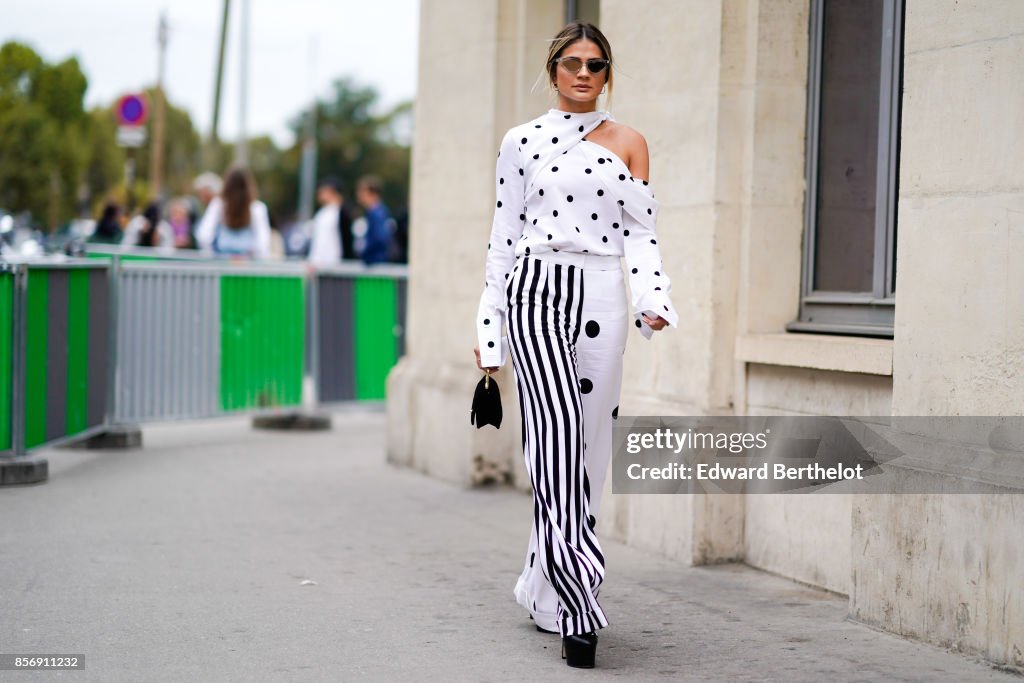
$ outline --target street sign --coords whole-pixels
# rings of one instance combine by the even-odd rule
[[[141,126],[145,123],[148,112],[148,106],[145,96],[141,94],[129,94],[121,97],[118,101],[115,107],[115,114],[120,125],[125,126]]]
[[[146,138],[146,129],[142,126],[126,126],[122,125],[118,127],[117,136],[117,142],[120,146],[136,148],[144,145]]]

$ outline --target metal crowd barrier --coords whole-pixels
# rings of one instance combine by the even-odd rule
[[[89,245],[88,258],[58,263],[0,264],[0,455],[19,455],[37,447],[86,436],[118,424],[212,417],[225,414],[263,413],[349,401],[383,400],[386,376],[404,350],[406,266],[384,265],[367,268],[356,262],[310,272],[304,262],[226,262],[188,253],[169,255],[151,250]]]
[[[116,261],[113,267],[117,288],[117,357],[113,416],[116,423],[209,417],[246,410],[301,406],[304,370],[305,296],[303,271],[300,267],[129,261]]]
[[[86,436],[104,428],[107,419],[108,369],[110,358],[110,285],[107,265],[85,261],[70,261],[65,263],[25,264],[0,264],[0,408],[0,453],[21,454],[34,447]]]
[[[312,340],[311,356],[318,403],[325,404],[355,400],[378,400],[384,398],[386,375],[404,352],[407,272],[405,267],[381,265],[367,270],[357,266],[341,266],[319,270],[312,280],[311,300]]]

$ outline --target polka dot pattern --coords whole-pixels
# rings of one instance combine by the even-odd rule
[[[546,115],[510,131],[503,139],[496,166],[494,223],[487,251],[487,279],[478,320],[481,353],[488,348],[486,341],[495,341],[503,325],[490,323],[504,310],[502,275],[508,281],[516,256],[558,251],[625,257],[631,291],[643,295],[643,310],[661,311],[672,321],[669,280],[665,277],[653,224],[658,210],[647,181],[633,176],[620,157],[602,145],[581,138],[607,115],[599,113],[571,114],[553,110]],[[590,338],[602,332],[596,321],[587,321],[583,329]],[[650,330],[643,327],[634,310],[635,324],[646,337]],[[581,380],[581,391],[589,380]]]

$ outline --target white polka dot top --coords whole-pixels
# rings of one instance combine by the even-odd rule
[[[478,310],[477,327],[482,366],[491,367],[504,365],[507,352],[501,329],[506,309],[505,285],[517,256],[563,251],[597,255],[624,256],[629,274],[634,318],[638,328],[648,340],[653,333],[641,320],[643,313],[659,315],[675,328],[679,320],[670,300],[671,284],[663,269],[654,228],[659,207],[647,182],[632,177],[627,166],[617,155],[601,145],[584,139],[587,134],[612,115],[603,111],[572,113],[552,109],[544,116],[508,130],[501,143],[496,166],[496,204],[486,263],[486,282]]]

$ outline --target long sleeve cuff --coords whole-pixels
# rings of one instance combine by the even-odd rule
[[[650,339],[654,331],[641,319],[645,313],[650,317],[662,317],[672,328],[677,328],[679,319],[677,314],[666,292],[662,289],[655,290],[653,289],[643,293],[638,297],[634,297],[633,310],[633,315],[635,319],[635,325],[646,339]]]
[[[507,341],[502,334],[504,314],[486,303],[486,294],[481,300],[477,317],[477,335],[482,367],[502,367],[507,359]]]

